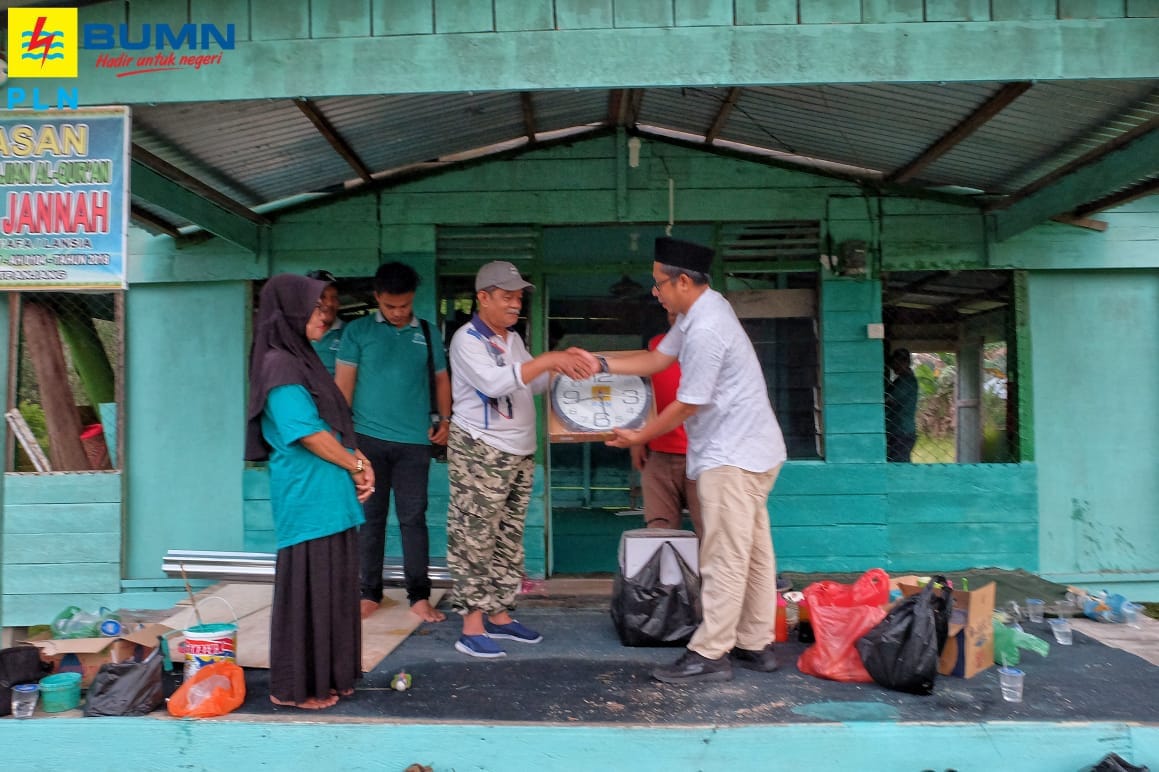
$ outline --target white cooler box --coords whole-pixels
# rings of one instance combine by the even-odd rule
[[[626,578],[634,577],[663,545],[666,541],[671,543],[695,575],[699,573],[698,550],[699,543],[695,533],[691,531],[669,529],[643,528],[627,531],[622,534],[619,550],[619,564],[622,575]],[[679,583],[682,579],[678,564],[672,554],[666,551],[661,558],[660,582],[664,584],[673,585]]]

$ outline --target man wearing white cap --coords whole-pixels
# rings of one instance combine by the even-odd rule
[[[727,300],[708,285],[713,251],[697,244],[664,237],[656,240],[653,268],[653,293],[664,308],[678,318],[654,351],[588,360],[604,372],[645,375],[661,371],[678,358],[683,372],[675,400],[639,430],[615,429],[617,437],[606,444],[619,448],[644,444],[684,423],[688,436],[687,475],[697,482],[702,524],[700,555],[703,619],[683,655],[672,665],[654,670],[653,677],[667,683],[731,680],[733,665],[768,673],[778,667],[771,641],[776,605],[776,570],[766,501],[786,455],[783,437],[769,401],[766,384],[754,348]]]
[[[474,282],[478,309],[469,322],[458,329],[450,343],[450,367],[452,375],[453,413],[448,443],[448,471],[450,482],[450,504],[447,517],[448,567],[454,581],[450,604],[463,618],[462,634],[454,647],[463,654],[484,659],[506,656],[496,639],[535,644],[543,637],[510,616],[523,578],[523,531],[531,494],[536,444],[536,419],[533,395],[547,390],[550,371],[579,375],[591,356],[577,349],[531,356],[520,336],[512,329],[519,319],[525,290],[535,289],[509,261],[494,261],[481,267]]]

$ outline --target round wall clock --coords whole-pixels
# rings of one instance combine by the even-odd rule
[[[614,428],[638,429],[643,425],[650,415],[652,394],[648,379],[639,376],[601,373],[587,379],[577,381],[560,374],[554,378],[550,393],[550,404],[553,412],[563,425],[571,431],[598,433],[608,433]]]

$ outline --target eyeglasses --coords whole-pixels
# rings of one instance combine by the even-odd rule
[[[672,281],[679,277],[668,277],[660,281],[653,280],[653,290],[658,290],[664,284]]]

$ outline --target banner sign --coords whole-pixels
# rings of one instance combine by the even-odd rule
[[[65,111],[0,111],[0,290],[47,291],[114,289],[126,288],[126,258],[129,205],[129,110],[128,106],[83,108]]]

